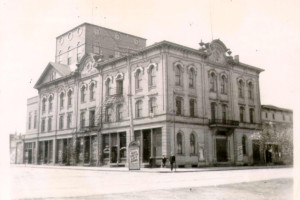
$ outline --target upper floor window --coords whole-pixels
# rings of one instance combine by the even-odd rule
[[[81,103],[84,103],[85,101],[85,97],[86,93],[84,92],[86,92],[86,88],[84,84],[81,88]]]
[[[46,98],[43,98],[42,103],[42,112],[44,113],[46,110]]]
[[[286,115],[282,114],[283,121],[285,121],[285,116]]]
[[[67,118],[67,128],[71,128],[72,118],[72,113],[68,113]]]
[[[196,147],[195,143],[196,141],[195,140],[195,136],[192,132],[190,135],[190,142],[191,154],[196,154],[196,150],[195,145]]]
[[[108,122],[112,122],[112,108],[111,107],[107,107],[105,111],[105,121]]]
[[[77,44],[77,62],[79,62],[82,57],[83,53],[83,47],[80,43],[79,41]]]
[[[63,124],[64,120],[64,116],[62,115],[60,115],[59,118],[59,129],[62,130],[64,125]]]
[[[122,95],[123,93],[123,80],[118,80],[116,81],[117,89],[117,93],[118,95]]]
[[[183,113],[183,108],[182,103],[183,105],[183,99],[181,97],[177,97],[176,100],[176,115],[182,115]]]
[[[213,123],[216,119],[216,117],[217,111],[216,104],[217,103],[213,102],[211,104],[211,119]]]
[[[192,68],[190,69],[189,70],[189,75],[188,73],[189,77],[189,88],[195,88],[195,79],[196,75],[194,74],[196,74],[194,69]]]
[[[35,111],[34,114],[34,130],[36,128],[37,122],[37,111]]]
[[[224,75],[222,75],[221,78],[221,94],[227,94],[227,77]]]
[[[93,51],[95,54],[99,54],[100,52],[100,47],[98,46],[100,46],[98,42],[97,42],[95,43],[94,43],[93,47]]]
[[[250,123],[254,123],[254,108],[250,108],[249,111],[249,113]]]
[[[89,126],[91,127],[95,126],[95,110],[90,110],[89,113]]]
[[[95,84],[92,82],[90,85],[89,90],[90,88],[90,101],[93,101],[94,99],[95,90],[94,87],[95,89]]]
[[[64,98],[65,96],[63,92],[60,94],[60,108],[62,109],[64,106]]]
[[[53,104],[53,99],[52,94],[49,98],[49,110],[48,108],[49,112],[52,112]]]
[[[209,80],[210,82],[210,92],[216,92],[217,86],[216,88],[217,84],[217,77],[215,73],[213,71],[212,73],[211,71]]]
[[[245,108],[242,106],[241,105],[239,109],[240,113],[240,122],[244,122],[244,116]]]
[[[182,86],[183,82],[182,77],[182,72],[181,67],[178,63],[175,68],[175,85],[178,86]]]
[[[179,133],[177,133],[177,139],[176,137],[177,141],[177,152],[178,154],[182,154],[183,152],[183,140],[182,135],[179,131]]]
[[[107,79],[106,82],[106,96],[110,96],[111,94],[111,79]]]
[[[71,47],[68,47],[68,58],[67,63],[69,66],[72,62],[72,54]]]
[[[45,118],[43,118],[41,124],[41,132],[45,132]]]
[[[69,90],[67,96],[68,94],[68,105],[69,107],[72,106],[72,90]]]
[[[244,82],[241,80],[239,80],[238,83],[238,94],[240,98],[244,98]]]
[[[139,99],[136,103],[136,118],[138,118],[142,117],[142,101],[140,100]]]
[[[222,122],[225,123],[226,123],[227,117],[227,106],[228,105],[224,104],[222,106]]]
[[[155,115],[157,111],[157,106],[156,99],[157,98],[153,97],[151,99],[150,97],[149,103],[149,107],[150,111],[149,109],[150,116],[152,112],[152,115]]]
[[[31,129],[31,123],[32,119],[31,112],[29,114],[28,125],[28,129]]]
[[[51,131],[52,129],[52,117],[49,117],[48,120],[48,131]]]
[[[196,103],[194,99],[190,99],[189,103],[190,105],[189,104],[190,108],[190,115],[191,117],[195,117],[195,108],[196,106],[195,105]]]
[[[268,118],[268,114],[269,113],[265,112],[265,118]]]
[[[149,82],[149,86],[155,86],[156,84],[156,73],[154,65],[151,65],[149,71],[149,80],[148,78]]]
[[[242,143],[243,155],[246,155],[247,153],[247,140],[246,136],[243,136],[242,139]]]
[[[122,121],[123,119],[123,105],[121,104],[119,105],[117,105],[116,110],[116,117],[117,121]]]
[[[248,85],[248,97],[249,99],[253,99],[253,86],[252,82],[249,82]]]
[[[85,113],[83,110],[80,114],[80,127],[81,129],[85,127]]]
[[[61,53],[62,55],[61,49],[58,54],[58,63],[61,63],[62,61],[62,57]]]
[[[275,114],[274,113],[272,114],[273,120],[275,120]]]
[[[52,71],[51,75],[50,73],[50,81],[51,81],[55,80],[56,76],[56,72],[55,71]]]
[[[135,77],[135,89],[141,89],[142,87],[142,72],[139,68],[136,72]]]

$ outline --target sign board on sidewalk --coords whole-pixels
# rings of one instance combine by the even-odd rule
[[[129,144],[129,170],[140,170],[140,161],[139,156],[140,158],[139,145],[140,147],[139,143],[140,142],[134,141]]]

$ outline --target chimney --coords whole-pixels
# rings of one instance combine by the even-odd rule
[[[239,55],[235,55],[234,58],[235,61],[238,62],[239,62]]]

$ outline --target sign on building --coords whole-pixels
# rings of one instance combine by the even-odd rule
[[[139,147],[139,142],[135,141],[134,141],[129,144],[129,170],[139,170],[140,168],[140,158],[139,160],[140,156]]]
[[[243,161],[243,146],[240,145],[240,147],[239,145],[237,150],[239,151],[237,151],[238,155],[238,161]]]

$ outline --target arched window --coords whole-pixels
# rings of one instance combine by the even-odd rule
[[[141,86],[142,82],[142,73],[140,69],[139,68],[136,72],[135,77],[135,89],[142,89],[142,84]]]
[[[72,90],[69,90],[67,96],[68,94],[68,106],[70,107],[72,104]]]
[[[239,80],[238,83],[238,93],[240,98],[244,98],[244,82],[241,80]]]
[[[139,99],[136,103],[136,118],[138,118],[142,117],[142,101],[140,100]]]
[[[151,64],[149,71],[149,77],[148,75],[149,79],[149,86],[155,86],[156,84],[156,76],[155,67],[152,65]]]
[[[242,145],[243,151],[243,155],[246,155],[247,153],[247,140],[246,136],[243,136],[242,139]]]
[[[111,94],[111,79],[107,79],[106,84],[106,96],[110,96]]]
[[[43,114],[46,110],[46,98],[43,98],[42,103],[42,112]]]
[[[64,106],[64,96],[65,96],[63,92],[61,92],[60,97],[60,108],[61,110]]]
[[[149,112],[150,116],[152,112],[152,115],[155,115],[157,111],[157,106],[156,99],[157,98],[153,97],[151,99],[150,97],[149,104]]]
[[[211,73],[210,74],[210,92],[216,92],[217,78],[215,73],[213,72]]]
[[[222,75],[221,78],[221,94],[226,94],[227,92],[227,79],[225,75]]]
[[[81,103],[84,103],[85,101],[85,94],[86,88],[84,84],[81,88]]]
[[[123,80],[121,79],[116,81],[117,89],[117,93],[118,95],[122,95],[123,93]]]
[[[116,117],[117,121],[122,121],[123,119],[123,105],[121,104],[119,105],[117,105],[116,112]]]
[[[211,104],[211,121],[214,122],[215,122],[216,118],[216,114],[217,110],[216,108],[216,104],[217,103],[213,102]]]
[[[178,133],[177,134],[177,152],[178,154],[182,154],[183,152],[183,148],[182,144],[183,144],[182,138],[182,134],[180,132]]]
[[[253,86],[252,82],[249,82],[248,85],[248,97],[249,99],[253,99]]]
[[[192,67],[189,71],[189,87],[191,88],[195,88],[195,71]]]
[[[95,84],[92,82],[90,85],[89,90],[90,88],[90,101],[93,101],[94,100],[94,96],[95,90],[94,92]]]
[[[53,106],[53,99],[52,94],[49,98],[49,112],[52,112]]]
[[[193,133],[191,133],[190,138],[190,144],[191,150],[191,154],[196,154],[196,150],[195,145],[196,147],[195,142],[195,137]]]
[[[182,72],[181,67],[178,63],[175,68],[175,85],[178,86],[182,86]]]
[[[242,105],[240,108],[240,122],[244,122],[244,113],[245,109]]]

